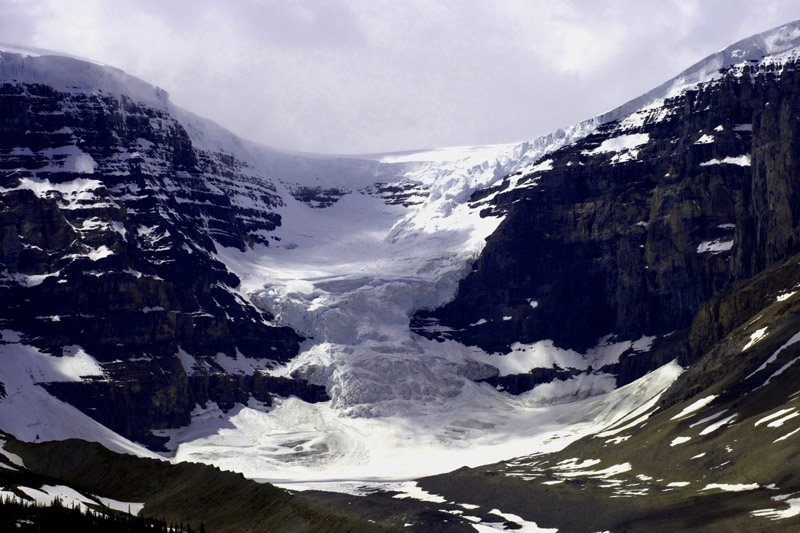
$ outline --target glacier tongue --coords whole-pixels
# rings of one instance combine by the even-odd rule
[[[448,205],[438,217],[425,211],[420,220],[413,216],[431,208],[431,200],[420,209],[386,205],[382,200],[354,191],[326,209],[312,209],[287,195],[282,213],[283,224],[275,233],[280,239],[278,246],[244,252],[222,248],[219,257],[243,280],[242,289],[254,302],[272,312],[280,324],[290,326],[308,338],[301,355],[284,370],[327,386],[334,406],[352,415],[391,415],[428,409],[458,395],[464,383],[458,372],[465,361],[464,354],[448,354],[409,331],[409,315],[416,309],[438,305],[453,297],[457,283],[479,251],[484,239],[496,228],[500,218],[482,218],[465,204]],[[439,201],[453,203],[449,198],[439,197]]]
[[[279,154],[250,145],[225,144],[240,158],[274,180],[284,203],[274,245],[242,251],[217,245],[217,257],[241,279],[240,293],[271,313],[278,324],[292,327],[306,339],[297,358],[270,373],[299,376],[326,387],[332,401],[311,405],[293,397],[279,402],[271,410],[253,402],[224,414],[209,406],[196,412],[191,427],[162,432],[175,452],[175,459],[207,462],[257,478],[282,481],[336,479],[402,479],[561,446],[616,419],[664,389],[680,372],[676,364],[653,376],[645,396],[627,393],[582,400],[603,413],[592,420],[570,406],[538,407],[555,397],[570,400],[586,397],[579,391],[608,392],[614,384],[606,375],[584,375],[579,382],[550,386],[545,394],[512,396],[473,381],[496,373],[486,352],[451,341],[439,342],[415,335],[410,328],[410,316],[418,309],[438,306],[450,300],[489,236],[503,220],[500,216],[480,217],[480,207],[469,206],[470,194],[540,160],[546,154],[595,130],[598,122],[591,120],[533,142],[514,145],[453,149],[361,159],[328,159]],[[391,205],[363,190],[365,185],[377,182],[422,184],[428,192],[424,201],[411,205]],[[344,194],[330,206],[316,210],[292,195],[293,186],[316,186],[324,173]],[[201,135],[208,147],[217,134],[195,121],[189,131]],[[297,167],[287,164],[294,156],[302,159]]]
[[[470,206],[468,200],[474,191],[493,185],[511,173],[535,163],[545,155],[592,132],[599,124],[593,119],[529,142],[504,145],[452,148],[401,154],[339,158],[281,153],[233,138],[215,125],[184,113],[187,129],[207,149],[222,145],[262,174],[274,180],[285,205],[279,210],[283,224],[274,232],[275,246],[242,251],[217,245],[219,259],[243,281],[239,290],[256,304],[272,313],[280,325],[291,327],[307,338],[301,354],[281,371],[327,387],[334,409],[349,416],[387,416],[436,413],[449,407],[473,379],[490,376],[494,369],[478,361],[487,355],[456,343],[441,344],[421,338],[410,330],[410,316],[418,309],[437,307],[453,298],[458,285],[503,217],[480,215],[481,207]],[[365,189],[379,181],[391,184],[419,185],[429,192],[422,203],[391,206]],[[327,208],[314,209],[291,194],[299,186],[312,186],[336,187],[345,194]],[[497,394],[490,386],[481,394]]]

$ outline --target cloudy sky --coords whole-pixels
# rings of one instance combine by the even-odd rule
[[[529,0],[121,0],[0,0],[0,42],[54,50],[111,64],[167,90],[176,104],[212,119],[243,136],[278,148],[327,153],[368,153],[451,145],[501,143],[529,139],[610,109],[658,85],[696,61],[740,39],[800,17],[799,0]]]

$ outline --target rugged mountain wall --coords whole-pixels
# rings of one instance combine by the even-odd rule
[[[1,328],[23,333],[25,342],[60,357],[80,348],[101,363],[104,374],[82,382],[50,384],[49,390],[124,435],[155,445],[150,429],[185,425],[194,406],[211,400],[229,408],[234,398],[245,403],[251,395],[268,404],[272,393],[293,393],[311,400],[325,398],[324,389],[291,380],[251,375],[246,383],[228,374],[226,364],[264,368],[273,362],[287,361],[297,354],[300,338],[289,328],[273,326],[270,315],[254,306],[236,290],[240,280],[213,256],[221,245],[242,250],[255,243],[269,244],[269,232],[281,223],[273,208],[282,202],[271,183],[231,155],[196,150],[182,125],[166,110],[107,93],[62,92],[41,84],[5,83],[0,86],[0,306]]]
[[[692,359],[682,340],[702,305],[723,290],[798,252],[799,167],[797,163],[800,78],[794,62],[753,62],[722,70],[716,81],[695,86],[678,95],[645,108],[623,120],[602,125],[595,134],[555,152],[535,166],[471,197],[475,205],[485,205],[485,214],[506,213],[505,220],[488,241],[472,272],[460,283],[456,299],[441,308],[416,315],[418,325],[435,320],[452,329],[446,335],[492,352],[508,352],[512,344],[551,339],[559,346],[584,352],[606,335],[635,340],[644,336],[661,336],[652,353],[643,358],[632,357],[608,368],[624,383],[679,355]]]
[[[797,453],[800,364],[800,295],[797,290],[800,279],[800,255],[795,255],[724,291],[703,306],[692,327],[708,345],[693,348],[701,353],[663,394],[655,396],[650,406],[554,453],[540,453],[474,469],[464,469],[420,481],[427,491],[451,501],[468,502],[477,508],[504,508],[544,527],[568,531],[606,530],[615,531],[787,531],[799,528],[800,514],[796,510],[800,488],[800,464]],[[712,341],[715,335],[713,325],[729,333]],[[722,310],[723,322],[716,322],[714,310]]]

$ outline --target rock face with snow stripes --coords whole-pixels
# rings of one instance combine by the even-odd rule
[[[782,64],[747,64],[725,69],[718,80],[706,83],[621,120],[602,125],[593,135],[553,153],[539,169],[513,174],[494,187],[477,192],[470,200],[490,214],[501,212],[507,217],[489,240],[473,271],[460,283],[457,298],[440,309],[419,314],[419,318],[437,318],[452,329],[451,337],[493,352],[505,353],[514,342],[534,342],[542,338],[553,339],[558,346],[584,351],[605,335],[634,338],[686,331],[703,303],[738,280],[745,279],[798,251],[796,206],[800,205],[800,168],[792,155],[797,153],[800,76],[793,60]],[[620,382],[628,382],[670,359],[649,354],[648,360],[620,370]]]
[[[270,232],[281,223],[272,208],[281,201],[267,180],[251,180],[241,172],[242,162],[229,155],[195,150],[184,128],[168,112],[137,103],[124,96],[61,92],[41,84],[5,83],[0,88],[0,148],[2,167],[0,174],[0,259],[3,327],[24,333],[31,344],[59,356],[65,346],[79,345],[104,365],[110,380],[54,385],[48,389],[125,435],[150,442],[149,429],[187,424],[192,407],[213,397],[228,405],[252,395],[269,404],[271,390],[291,391],[309,399],[326,397],[322,389],[268,377],[245,387],[214,375],[225,372],[216,361],[218,354],[231,359],[249,358],[262,364],[288,360],[298,353],[299,338],[291,329],[270,324],[272,317],[237,294],[238,278],[213,256],[218,245],[244,249],[255,242],[266,243]],[[190,355],[188,364],[175,357],[180,350]],[[249,205],[236,205],[236,197],[247,197]]]

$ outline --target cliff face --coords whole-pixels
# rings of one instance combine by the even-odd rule
[[[456,299],[439,309],[418,313],[417,324],[433,319],[452,329],[449,336],[492,352],[508,352],[512,344],[551,339],[559,346],[584,352],[605,336],[634,340],[647,336],[659,337],[647,358],[633,356],[605,369],[617,373],[621,382],[628,382],[680,354],[689,362],[700,353],[679,347],[701,306],[715,295],[798,252],[798,126],[800,78],[792,61],[782,64],[748,64],[723,70],[716,81],[696,86],[682,94],[647,107],[619,122],[606,123],[591,136],[551,154],[534,166],[470,198],[475,205],[485,205],[485,214],[506,213],[506,219],[488,241],[472,272],[460,283]]]
[[[254,243],[268,244],[268,235],[281,221],[273,208],[282,201],[269,181],[255,175],[231,155],[196,150],[182,126],[165,109],[153,108],[120,95],[61,92],[43,85],[5,82],[0,88],[0,193],[0,322],[3,328],[23,333],[26,343],[57,356],[78,345],[103,365],[104,378],[49,385],[49,390],[124,435],[154,444],[150,429],[186,424],[194,405],[212,400],[230,408],[233,399],[246,403],[251,395],[269,404],[270,392],[293,393],[311,400],[325,398],[324,389],[277,378],[250,376],[246,384],[227,374],[223,360],[260,368],[292,358],[298,351],[300,337],[291,329],[272,325],[270,315],[252,305],[237,289],[240,280],[215,258],[219,245],[243,250]]]

